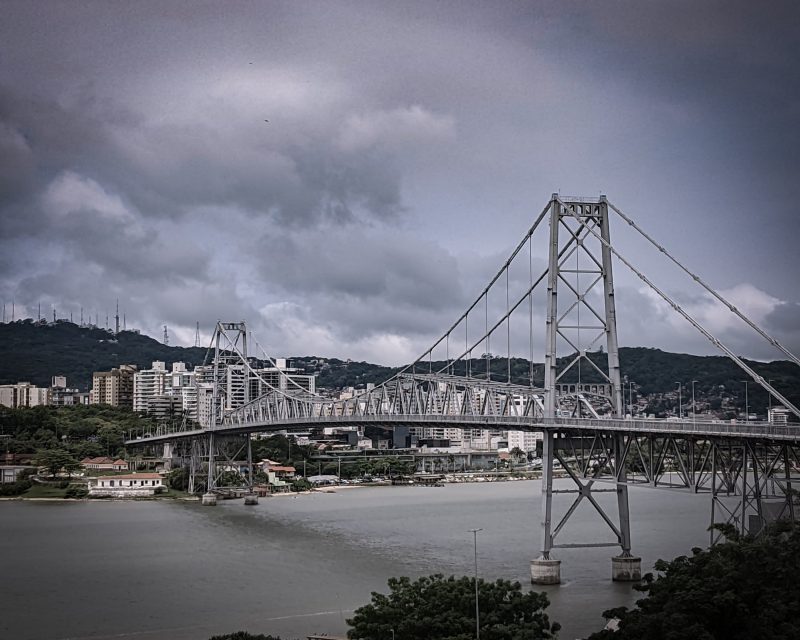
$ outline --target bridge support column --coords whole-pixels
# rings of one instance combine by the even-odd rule
[[[561,561],[554,559],[546,559],[540,558],[531,561],[530,565],[531,575],[531,583],[539,585],[551,585],[560,584],[560,569]]]
[[[612,557],[612,580],[620,582],[637,582],[641,580],[641,558],[637,557],[620,555],[622,556]]]
[[[554,433],[550,430],[544,430],[543,435],[542,484],[541,489],[542,511],[542,537],[541,554],[539,558],[531,561],[531,583],[536,584],[551,585],[560,583],[560,567],[561,561],[549,557],[553,544],[552,523],[553,473],[554,445]]]
[[[213,493],[209,492],[202,495],[201,502],[202,506],[217,506],[217,496]]]
[[[619,433],[615,436],[614,445],[614,468],[617,479],[617,484],[616,488],[618,504],[620,541],[622,552],[620,556],[612,557],[612,580],[623,582],[631,581],[636,582],[641,581],[641,558],[632,556],[631,551],[630,519],[627,480],[626,456],[627,450],[623,433]]]

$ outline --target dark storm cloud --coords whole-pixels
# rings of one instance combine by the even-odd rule
[[[790,222],[796,216],[800,91],[793,67],[798,54],[797,11],[791,3],[620,3],[528,2],[256,4],[8,2],[0,34],[0,295],[32,307],[37,303],[109,308],[117,296],[126,302],[132,323],[154,333],[166,322],[191,339],[195,320],[208,327],[217,317],[246,318],[282,353],[307,352],[398,362],[419,352],[453,320],[500,266],[542,201],[556,188],[592,195],[600,191],[644,216],[648,229],[735,295],[781,335],[794,335],[797,258]],[[662,308],[617,270],[626,343],[709,350],[664,317]],[[752,345],[709,307],[702,295],[680,300],[745,352]],[[635,263],[662,274],[643,253],[632,252]],[[506,296],[492,292],[491,312],[502,313]],[[527,271],[512,271],[511,286],[523,287]],[[665,287],[680,294],[681,287],[667,277]],[[533,256],[537,272],[544,254]]]

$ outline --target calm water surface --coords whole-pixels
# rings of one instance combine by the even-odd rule
[[[206,640],[212,634],[240,630],[299,638],[313,632],[344,633],[351,610],[368,602],[372,590],[385,590],[388,577],[402,575],[473,574],[473,539],[469,529],[478,528],[479,573],[487,579],[505,578],[529,585],[529,561],[539,553],[540,494],[538,481],[452,485],[441,488],[383,487],[341,490],[336,493],[262,499],[256,507],[245,507],[241,501],[226,501],[213,508],[182,502],[0,502],[0,562],[3,590],[0,600],[0,638],[37,640],[68,639]],[[638,594],[630,586],[610,582],[610,559],[614,548],[561,550],[563,585],[546,589],[552,602],[548,614],[563,624],[562,639],[577,638],[601,627],[603,609],[633,604]],[[633,551],[643,557],[643,570],[649,570],[656,559],[690,553],[691,547],[707,545],[708,497],[640,488],[631,492]],[[582,504],[559,538],[559,542],[612,540],[603,523],[588,504]],[[569,496],[559,496],[555,512],[565,512]],[[600,494],[600,502],[611,507],[615,494]]]

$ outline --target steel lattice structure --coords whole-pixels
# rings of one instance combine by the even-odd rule
[[[247,453],[247,486],[252,487],[251,433],[298,430],[335,425],[452,426],[542,431],[543,443],[541,555],[532,568],[534,581],[558,582],[558,561],[550,556],[553,549],[575,546],[615,546],[621,549],[614,566],[620,579],[636,579],[639,561],[631,555],[629,486],[707,493],[711,498],[711,523],[733,523],[742,532],[755,532],[776,518],[794,519],[797,506],[794,488],[800,480],[800,427],[753,423],[735,424],[681,420],[635,420],[625,415],[619,357],[612,261],[616,258],[790,412],[800,418],[800,410],[634,266],[611,242],[609,214],[615,213],[711,295],[797,365],[800,360],[686,267],[605,198],[567,198],[554,194],[524,237],[481,293],[448,330],[415,361],[383,383],[347,399],[335,400],[310,392],[291,381],[277,388],[261,377],[247,349],[252,340],[244,322],[217,324],[212,343],[211,379],[214,389],[210,424],[203,429],[187,424],[150,433],[144,443],[176,442],[190,469],[192,490],[199,475],[205,475],[205,491],[220,490],[218,459],[230,464]],[[560,545],[556,540],[579,505],[586,500],[609,527],[613,540]],[[545,285],[544,373],[538,386],[534,379],[534,290]],[[512,320],[521,316],[527,321],[529,373],[522,379],[512,374]],[[548,220],[547,269],[534,273],[533,237]],[[524,261],[527,246],[527,286],[512,297],[510,271]],[[493,341],[507,346],[507,370],[498,375],[490,349]],[[616,494],[617,514],[608,514],[593,495],[607,490]],[[564,493],[576,496],[557,521],[553,516],[554,497]],[[569,489],[554,488],[554,463],[560,464],[575,487]],[[255,379],[266,392],[251,398],[251,383]],[[501,308],[490,323],[490,295]],[[486,361],[485,371],[474,362],[476,350]],[[605,362],[589,356],[601,346]],[[434,369],[434,352],[446,364]]]

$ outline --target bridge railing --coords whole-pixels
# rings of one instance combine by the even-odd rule
[[[660,420],[656,419],[624,419],[602,418],[598,419],[584,418],[577,419],[565,418],[544,418],[542,424],[548,426],[575,426],[583,428],[592,427],[600,429],[606,429],[610,427],[616,430],[622,430],[647,432],[658,431],[673,433],[688,433],[714,435],[745,435],[771,437],[793,437],[800,438],[800,426],[786,425],[778,425],[773,423],[729,422]]]

